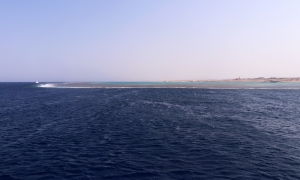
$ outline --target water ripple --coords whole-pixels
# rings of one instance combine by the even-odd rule
[[[30,84],[19,84],[12,85],[0,84],[0,124],[0,179],[292,179],[300,179],[300,109],[299,104],[300,94],[298,90],[249,90],[169,89],[117,89],[51,89],[30,87]]]

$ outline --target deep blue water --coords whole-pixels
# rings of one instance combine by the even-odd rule
[[[0,83],[0,179],[23,179],[27,180],[42,179],[218,179],[273,179],[300,180],[300,90],[282,89],[225,89],[165,88],[116,88],[108,89],[104,88],[82,89],[58,88],[40,88],[31,83]]]

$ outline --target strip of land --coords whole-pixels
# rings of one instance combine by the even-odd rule
[[[274,77],[266,78],[262,77],[254,78],[239,78],[241,77],[233,79],[213,80],[180,80],[164,81],[165,82],[267,82],[271,83],[284,82],[300,82],[300,77],[279,77],[281,78]]]

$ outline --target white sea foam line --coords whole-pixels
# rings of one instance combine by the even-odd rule
[[[199,87],[54,87],[57,88],[72,88],[76,89],[83,88],[89,88],[93,89],[97,88],[104,89],[225,89],[223,90],[229,89],[227,90],[234,89],[243,89],[248,90],[246,89],[251,89],[256,90],[254,89],[265,90],[273,90],[271,89],[278,90],[300,90],[300,88],[217,88]]]
[[[41,84],[39,85],[38,86],[38,87],[47,88],[54,88],[56,86],[53,84]]]
[[[97,88],[106,89],[130,89],[137,88],[144,89],[148,88],[161,89],[225,89],[223,90],[229,89],[227,90],[234,89],[251,89],[256,90],[254,89],[265,90],[273,90],[271,89],[278,90],[300,90],[300,88],[280,88],[282,87],[276,88],[266,88],[260,87],[236,88],[228,88],[210,87],[125,87],[127,86],[123,87],[63,87],[55,86],[55,84],[42,84],[38,86],[40,87],[49,88],[67,88],[80,89],[84,88],[86,89],[88,88],[93,89]]]

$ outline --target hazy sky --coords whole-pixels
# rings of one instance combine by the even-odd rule
[[[0,81],[146,81],[172,80],[187,79],[220,79],[242,77],[300,77],[300,0],[294,0],[79,0],[54,0],[18,1],[0,0]]]

